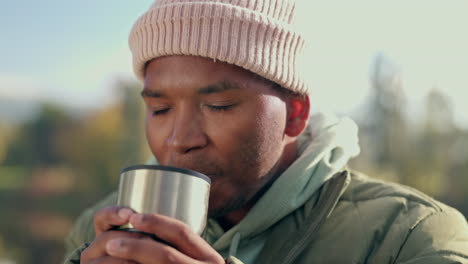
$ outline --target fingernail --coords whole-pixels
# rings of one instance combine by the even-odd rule
[[[115,253],[121,251],[122,245],[122,241],[119,239],[114,239],[109,241],[108,241],[106,245],[106,249],[108,252],[109,253]]]
[[[118,213],[119,217],[124,220],[128,220],[128,219],[133,212],[129,209],[127,208],[123,208],[118,211]]]

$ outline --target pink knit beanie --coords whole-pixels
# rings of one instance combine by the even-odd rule
[[[188,55],[206,57],[236,65],[255,73],[278,84],[287,89],[304,94],[308,91],[303,72],[303,52],[305,43],[302,35],[298,33],[295,24],[295,14],[297,10],[295,0],[158,0],[136,21],[130,34],[129,43],[133,58],[133,66],[138,79],[143,80],[146,63],[154,58],[169,55]]]

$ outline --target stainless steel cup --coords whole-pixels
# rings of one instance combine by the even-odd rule
[[[208,207],[209,191],[211,181],[206,175],[190,170],[166,166],[142,165],[138,165],[125,168],[121,172],[118,199],[118,205],[128,207],[139,213],[155,213],[175,218],[185,223],[192,228],[194,232],[201,234],[206,224]],[[119,229],[124,230],[137,231],[129,224],[120,227]]]

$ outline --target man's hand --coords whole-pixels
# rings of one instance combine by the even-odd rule
[[[129,222],[130,216],[134,214],[132,210],[125,208],[115,206],[102,209],[97,212],[94,217],[94,225],[96,237],[90,246],[83,251],[80,258],[80,262],[88,264],[101,263],[135,263],[130,261],[120,259],[110,256],[106,251],[107,242],[113,239],[127,237],[138,239],[149,239],[149,238],[141,234],[129,232],[117,231],[110,231],[113,227],[125,224]]]
[[[224,263],[223,258],[208,244],[199,235],[195,233],[185,224],[180,221],[165,216],[154,214],[136,214],[127,208],[112,207],[101,210],[97,213],[94,220],[96,235],[96,239],[82,254],[81,259],[82,263],[135,263],[147,264],[156,263],[160,264],[169,263],[214,263],[219,264]],[[158,242],[144,235],[129,232],[115,231],[107,231],[115,226],[124,224],[129,222],[137,229],[144,232],[153,234],[157,237],[173,246],[171,246]]]

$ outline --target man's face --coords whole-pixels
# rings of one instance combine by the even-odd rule
[[[209,214],[213,217],[221,216],[236,209],[243,207],[274,175],[284,158],[283,151],[285,147],[285,129],[287,117],[287,103],[284,96],[265,82],[254,77],[252,73],[235,66],[203,58],[190,56],[168,56],[156,59],[148,64],[145,77],[145,87],[142,93],[147,107],[146,124],[146,134],[152,152],[160,164],[190,169],[206,174],[212,181],[209,204]]]

